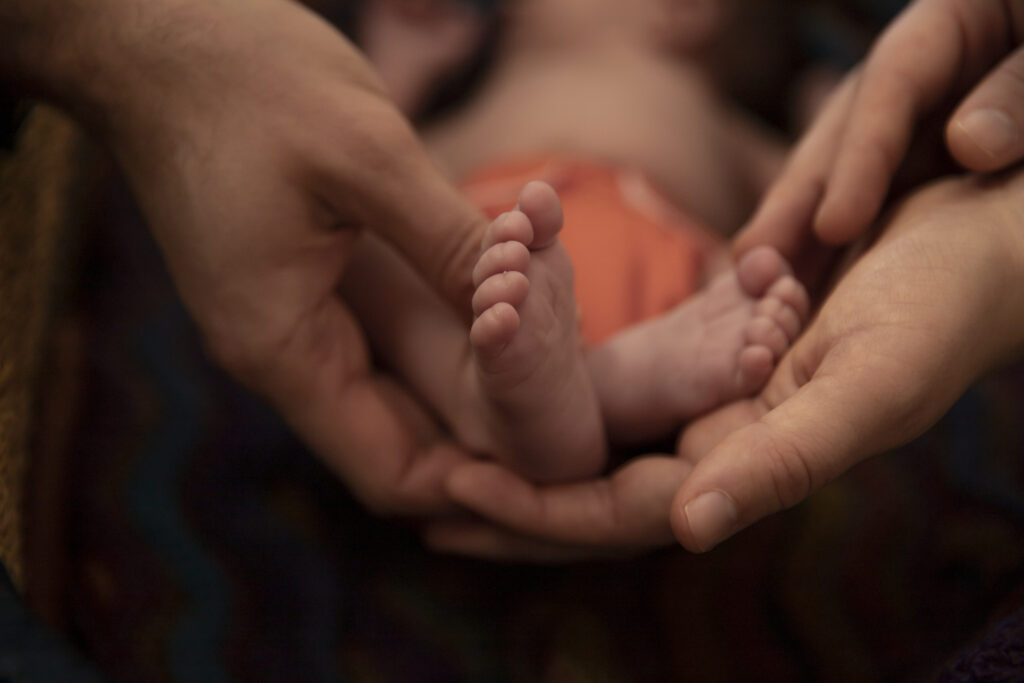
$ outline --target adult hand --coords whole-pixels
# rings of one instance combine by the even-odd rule
[[[863,65],[849,76],[802,139],[786,167],[735,244],[739,253],[761,244],[773,244],[790,259],[799,259],[811,231],[825,244],[843,244],[859,236],[873,223],[912,142],[920,138],[920,122],[927,116],[960,101],[945,127],[946,145],[954,158],[970,170],[986,172],[1004,168],[1024,155],[1024,2],[985,0],[918,0],[893,22],[876,43]]]
[[[907,442],[935,423],[977,378],[1024,353],[1024,234],[1019,230],[1023,217],[1024,173],[1012,178],[946,180],[916,193],[887,219],[888,228],[874,247],[857,261],[825,302],[816,320],[784,359],[759,398],[760,419],[732,433],[700,460],[677,494],[672,509],[672,524],[679,540],[690,550],[702,551],[766,515],[798,503],[822,485],[867,457]]]
[[[131,184],[185,302],[203,332],[213,355],[247,385],[267,396],[309,446],[327,461],[363,501],[380,512],[419,513],[448,508],[441,482],[449,467],[469,456],[440,437],[424,414],[398,386],[373,374],[361,328],[335,291],[357,231],[373,230],[400,250],[436,289],[469,311],[472,270],[485,221],[434,169],[410,127],[385,96],[373,71],[346,40],[312,13],[289,0],[11,0],[0,12],[0,34],[12,41],[0,57],[3,71],[68,108],[114,153]]]
[[[606,479],[554,487],[533,486],[494,464],[466,464],[454,470],[447,484],[453,498],[489,521],[442,523],[429,527],[426,540],[439,549],[498,558],[558,559],[629,552],[670,541],[669,515],[677,539],[690,550],[701,552],[770,513],[795,504],[861,460],[914,438],[937,420],[969,385],[992,367],[1024,353],[1024,233],[1018,229],[1024,219],[1024,172],[1009,180],[962,179],[945,181],[918,192],[888,217],[882,237],[849,270],[823,304],[816,319],[787,354],[759,396],[729,405],[690,425],[680,439],[677,458],[649,457],[632,461]]]

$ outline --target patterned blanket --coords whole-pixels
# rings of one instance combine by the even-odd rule
[[[52,552],[29,554],[29,601],[112,680],[127,681],[574,682],[728,681],[1021,680],[1024,595],[1024,432],[1020,429],[1024,367],[1009,368],[974,387],[935,428],[906,448],[865,463],[797,507],[750,529],[703,557],[670,548],[635,560],[548,567],[487,563],[432,554],[421,547],[413,531],[366,514],[267,408],[208,362],[126,190],[111,182],[91,197],[72,326],[82,368],[71,388],[81,397],[61,472],[32,494],[60,506],[47,525],[30,519]],[[38,330],[7,303],[47,291],[40,281],[0,279],[0,482],[0,512],[11,511],[26,441],[30,378],[39,364]],[[60,657],[28,657],[4,629],[33,634],[37,628],[0,599],[0,680],[17,661],[25,680],[56,680],[31,668]],[[15,574],[21,554],[0,514],[0,547]],[[0,277],[30,252],[17,245],[0,249]],[[33,234],[3,228],[4,244],[17,244]],[[3,358],[25,358],[27,363],[12,375]],[[30,310],[48,310],[44,302],[33,298]]]

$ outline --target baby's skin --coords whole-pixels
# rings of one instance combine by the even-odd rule
[[[516,209],[496,218],[488,228],[474,274],[473,323],[469,337],[476,371],[486,452],[529,478],[542,482],[569,480],[595,475],[605,466],[608,442],[624,445],[665,437],[683,423],[719,405],[759,391],[802,328],[808,311],[807,295],[777,251],[766,247],[750,252],[732,269],[667,314],[627,329],[597,347],[584,350],[579,337],[572,262],[557,237],[562,225],[562,208],[552,187],[535,181],[522,189]]]

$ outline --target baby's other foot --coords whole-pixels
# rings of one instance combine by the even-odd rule
[[[588,359],[592,375],[605,415],[606,425],[613,439],[629,443],[665,436],[676,426],[721,404],[756,392],[767,380],[775,366],[801,332],[810,307],[805,289],[790,273],[788,265],[776,250],[763,246],[746,254],[734,269],[716,278],[709,286],[664,315],[624,331],[593,351]]]
[[[536,181],[523,189],[516,209],[498,217],[486,230],[482,253],[474,271],[473,324],[470,335],[488,451],[499,460],[536,480],[551,481],[596,475],[605,461],[605,439],[598,404],[588,375],[579,339],[571,260],[557,237],[562,225],[561,207],[553,188]]]
[[[726,381],[716,404],[701,408],[698,412],[702,413],[718,404],[754,393],[764,385],[776,365],[802,331],[810,306],[806,289],[793,276],[787,263],[774,248],[760,247],[746,254],[737,265],[734,280],[729,274],[721,275],[718,292],[708,291],[708,297],[721,296],[728,299],[739,285],[740,299],[753,306],[752,314],[746,323],[732,387]],[[739,302],[738,307],[743,308],[744,304]],[[729,345],[723,337],[722,343]]]

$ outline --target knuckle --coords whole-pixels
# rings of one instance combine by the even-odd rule
[[[767,470],[779,510],[789,508],[806,499],[816,487],[813,469],[805,455],[798,445],[777,439],[771,439],[766,442],[762,455],[767,461]]]
[[[332,109],[342,113],[333,125],[316,127],[319,136],[310,136],[306,152],[326,166],[325,170],[330,179],[346,178],[358,184],[369,178],[380,180],[402,177],[406,166],[423,156],[422,146],[408,123],[388,102],[375,100],[353,109],[339,104]],[[324,144],[325,138],[330,144]]]

